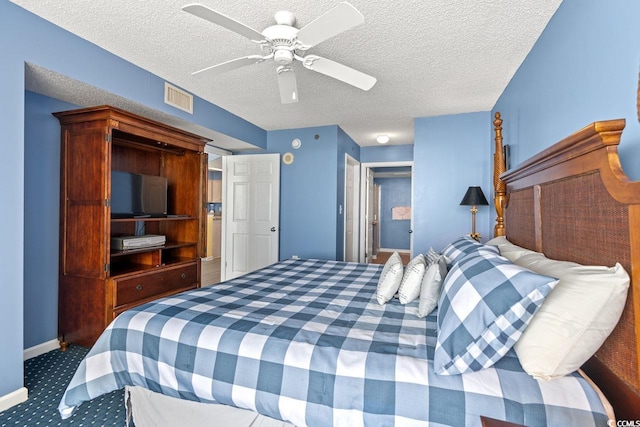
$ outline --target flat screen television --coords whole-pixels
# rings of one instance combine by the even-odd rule
[[[165,177],[131,173],[120,171],[112,171],[111,176],[111,213],[113,218],[129,218],[145,216],[156,217],[163,217],[167,215],[167,178]]]

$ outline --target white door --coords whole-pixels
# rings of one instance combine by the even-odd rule
[[[223,224],[224,234],[222,254],[222,264],[223,280],[228,280],[274,263],[278,261],[279,243],[279,209],[280,163],[279,154],[263,154],[259,155],[249,155],[227,156],[223,159],[224,190],[223,195]]]
[[[344,228],[345,232],[344,239],[344,260],[348,262],[358,262],[358,229],[359,207],[359,162],[347,154],[345,156],[345,196],[344,205],[345,209],[344,216]]]

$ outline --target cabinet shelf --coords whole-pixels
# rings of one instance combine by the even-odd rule
[[[111,223],[134,223],[139,221],[150,222],[178,221],[198,220],[198,218],[189,216],[176,216],[172,217],[145,217],[123,218],[111,218]]]
[[[153,246],[140,248],[130,249],[123,250],[111,249],[111,257],[114,257],[130,255],[138,253],[150,252],[153,251],[170,249],[191,246],[196,246],[198,242],[167,242],[163,245]]]

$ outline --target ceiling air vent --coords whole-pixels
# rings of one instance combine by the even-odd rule
[[[187,112],[193,115],[193,95],[178,88],[166,82],[165,83],[165,98],[164,102],[169,105]]]

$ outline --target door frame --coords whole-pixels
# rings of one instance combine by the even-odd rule
[[[232,155],[232,152],[214,146],[207,143],[204,148],[204,151],[207,156],[207,177],[206,181],[207,197],[204,204],[208,207],[210,201],[208,197],[209,187],[210,182],[209,175],[209,171],[217,171],[221,172],[221,182],[222,188],[221,195],[224,190],[224,175],[222,165],[224,157]],[[214,257],[208,255],[210,249],[209,247],[210,225],[208,208],[207,209],[204,222],[206,227],[205,250],[205,257],[202,258],[202,261],[213,261]],[[220,167],[212,167],[211,162],[219,158],[220,160]],[[222,251],[222,242],[218,250]],[[221,229],[221,239],[223,233]],[[210,157],[215,156],[213,159]]]
[[[345,152],[345,168],[344,191],[344,199],[343,203],[344,207],[343,224],[343,260],[346,260],[347,248],[347,232],[348,210],[351,209],[353,214],[353,238],[352,243],[356,258],[353,262],[361,262],[359,246],[360,236],[360,221],[357,219],[360,218],[360,191],[361,187],[360,162]],[[347,200],[347,172],[346,174],[347,168],[353,168],[353,186],[354,192],[351,206],[348,205]]]
[[[412,230],[414,219],[414,211],[413,207],[414,201],[414,182],[413,175],[414,161],[396,161],[394,162],[368,162],[360,164],[361,178],[360,182],[362,187],[366,187],[367,183],[366,179],[367,173],[371,168],[392,167],[411,167],[411,211],[410,230]],[[362,262],[366,262],[365,252],[367,247],[366,236],[367,218],[368,214],[367,210],[368,206],[366,198],[368,193],[368,188],[361,188],[360,195],[360,202],[363,207],[363,210],[360,215],[360,230],[364,230],[360,235],[360,251],[359,258]],[[413,237],[414,233],[410,233],[410,255],[413,256]]]

